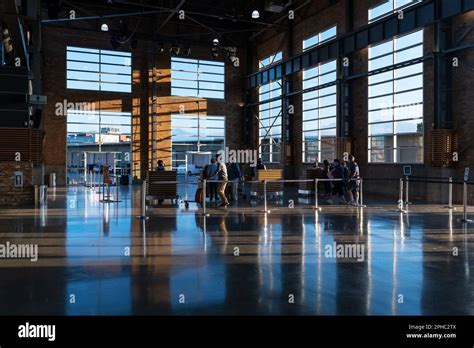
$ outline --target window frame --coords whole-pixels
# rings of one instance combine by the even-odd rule
[[[221,61],[217,61],[200,59],[177,57],[171,57],[171,96],[199,98],[221,101],[226,99],[226,81],[225,77],[226,75],[225,62]],[[196,70],[192,71],[191,70],[173,69],[173,62],[178,63],[192,65],[196,66]],[[218,81],[202,80],[199,78],[200,74],[218,76],[222,76],[222,82]],[[173,77],[173,72],[196,74],[196,79],[189,79],[176,77]],[[173,82],[178,82],[181,81],[195,82],[197,87],[193,87],[173,86]],[[222,90],[218,89],[200,88],[200,83],[210,83],[222,85]],[[204,71],[200,71],[200,66],[207,66],[211,67],[222,68],[222,73]],[[200,95],[200,91],[218,93],[222,93],[222,97],[209,97]],[[183,91],[190,90],[196,91],[196,95],[184,94],[177,94],[173,92],[174,89],[183,90]],[[208,64],[213,63],[215,64]]]
[[[66,90],[89,91],[98,92],[131,94],[133,83],[132,79],[133,75],[132,60],[132,53],[127,51],[116,51],[68,45],[66,48]],[[97,57],[97,61],[91,61],[68,58],[69,53],[88,54],[93,55]],[[84,69],[70,68],[69,63],[73,63],[93,64],[98,66],[98,70],[90,71]],[[69,72],[73,73],[89,73],[98,75],[98,80],[91,80],[84,78],[69,77]],[[123,76],[128,77],[129,82],[123,82],[103,81],[102,79],[103,75],[118,76]],[[88,88],[68,87],[69,83],[84,83],[97,84],[98,88]],[[116,72],[112,73],[102,69],[106,67],[125,67],[129,68],[129,73]],[[125,60],[124,64],[120,64],[103,61],[103,57],[109,57],[122,58]],[[113,85],[128,86],[130,90],[123,91],[125,90],[104,89],[104,87]]]

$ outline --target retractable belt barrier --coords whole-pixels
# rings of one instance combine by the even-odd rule
[[[267,198],[268,194],[267,187],[268,183],[295,183],[314,182],[314,204],[312,207],[313,210],[320,210],[318,184],[321,182],[360,181],[360,189],[359,204],[356,204],[356,207],[365,207],[363,197],[363,184],[367,181],[389,181],[393,182],[399,181],[399,186],[398,211],[407,213],[407,204],[411,204],[409,198],[409,182],[417,182],[443,184],[448,184],[448,204],[445,208],[454,209],[453,202],[453,185],[463,185],[463,218],[458,221],[468,223],[472,221],[467,218],[467,185],[474,185],[474,182],[464,181],[456,181],[451,177],[448,178],[440,178],[443,180],[432,180],[432,178],[427,178],[427,181],[420,178],[410,178],[412,179],[402,178],[397,179],[391,178],[371,178],[339,179],[312,179],[290,180],[279,180],[275,179],[242,181],[246,184],[253,184],[251,183],[263,184],[263,208],[262,212],[269,213],[268,201]],[[202,184],[203,193],[202,208],[202,214],[208,216],[208,211],[206,203],[206,192],[208,183],[223,183],[219,180],[201,180],[192,182],[186,181],[170,181],[150,182],[153,184],[169,184],[198,185]],[[140,218],[146,218],[146,193],[147,181],[145,180],[142,185],[141,214]]]
[[[360,181],[360,189],[359,204],[355,204],[356,207],[366,207],[363,203],[363,178],[355,178],[353,179],[305,179],[297,180],[299,179],[279,180],[275,179],[261,180],[255,180],[243,181],[244,184],[250,184],[254,183],[259,184],[263,184],[263,212],[269,213],[267,197],[267,187],[268,183],[298,183],[309,182],[314,183],[315,187],[314,194],[314,204],[312,207],[313,210],[320,210],[318,194],[318,186],[319,182],[337,182]],[[149,182],[146,180],[143,181],[141,191],[141,215],[136,218],[147,219],[146,212],[147,184],[174,184],[189,185],[191,184],[198,185],[202,183],[203,194],[202,207],[202,214],[208,216],[206,201],[206,191],[208,183],[221,183],[224,181],[218,180],[202,180],[190,182],[191,181],[155,181]],[[232,181],[227,181],[227,183],[232,183]],[[186,207],[188,203],[186,200]]]

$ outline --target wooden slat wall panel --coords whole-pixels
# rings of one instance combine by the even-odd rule
[[[42,145],[42,134],[41,130],[24,128],[0,128],[0,162],[8,162],[15,161],[15,155],[18,151],[21,155],[21,162],[33,162],[38,165],[41,161]]]
[[[449,129],[438,129],[430,131],[429,148],[429,159],[432,166],[441,167],[451,167],[455,166],[455,162],[453,160],[453,153],[458,151],[458,136],[453,130]]]

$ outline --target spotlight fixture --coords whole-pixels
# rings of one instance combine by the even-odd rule
[[[13,43],[9,29],[1,25],[3,24],[0,22],[0,45],[3,47],[0,47],[0,65],[14,65],[14,61],[15,55]],[[1,52],[3,54],[3,58],[2,56]]]
[[[109,28],[107,24],[105,23],[104,22],[101,26],[101,31],[104,32],[108,32],[109,30]]]
[[[218,44],[219,46],[219,40],[220,39],[217,38],[213,39],[213,45],[217,46]]]
[[[216,45],[214,45],[211,49],[211,57],[214,58],[218,58],[219,54],[219,47]]]
[[[165,49],[164,45],[162,44],[158,44],[156,48],[156,52],[159,53],[163,53]]]
[[[185,47],[187,48],[182,48],[181,51],[182,55],[186,57],[190,56],[191,52],[191,48],[189,47]]]
[[[226,47],[225,49],[227,52],[227,58],[233,65],[237,59],[238,61],[237,54],[237,48],[235,47]]]
[[[178,57],[180,54],[181,50],[179,46],[171,46],[169,51],[171,56],[174,57]]]
[[[252,17],[253,19],[257,19],[260,18],[260,14],[258,10],[254,10],[252,13]]]

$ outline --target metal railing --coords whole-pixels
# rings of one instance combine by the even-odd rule
[[[356,180],[360,182],[359,193],[359,203],[355,204],[355,207],[361,208],[366,207],[363,203],[363,178],[358,178],[356,179],[299,179],[291,180],[275,179],[242,181],[246,184],[263,184],[263,210],[260,212],[270,213],[271,211],[268,206],[268,192],[267,187],[268,183],[307,183],[309,182],[314,183],[315,187],[314,194],[314,204],[311,209],[314,210],[320,210],[319,201],[319,195],[318,184],[321,182],[343,182],[354,181]],[[148,219],[146,212],[146,208],[147,188],[149,184],[157,185],[164,184],[177,184],[185,185],[202,183],[202,197],[203,195],[202,204],[202,215],[209,216],[206,201],[207,191],[206,193],[208,183],[221,183],[224,181],[216,180],[208,180],[204,179],[204,180],[190,182],[186,181],[159,181],[149,182],[143,179],[141,191],[141,215],[136,218],[142,219]],[[234,181],[227,181],[227,183],[231,183]]]
[[[381,178],[359,178],[350,180],[359,180],[360,184],[359,193],[359,202],[355,207],[366,207],[364,204],[364,181],[399,181],[399,186],[398,211],[404,213],[408,213],[408,204],[413,204],[410,200],[410,182],[416,182],[442,184],[448,184],[448,209],[454,209],[453,200],[453,185],[458,184],[463,184],[463,217],[459,221],[465,223],[472,222],[467,216],[467,185],[474,185],[474,182],[460,181],[456,181],[451,177],[447,178],[441,178],[437,180],[430,178],[402,178],[397,179]],[[263,210],[260,212],[271,213],[268,204],[268,192],[267,187],[268,183],[303,183],[314,182],[314,204],[312,207],[313,210],[320,210],[319,197],[319,189],[318,187],[320,182],[326,182],[349,181],[346,179],[318,179],[282,180],[273,179],[263,180],[257,180],[243,181],[247,184],[257,183],[263,184]],[[203,194],[202,207],[202,214],[209,217],[206,201],[207,191],[207,183],[222,183],[222,181],[216,180],[201,180],[192,182],[184,181],[165,181],[151,182],[151,184],[181,184],[185,185],[202,183]],[[145,180],[142,185],[141,202],[141,216],[138,218],[146,218],[146,197],[147,181]]]
[[[469,223],[474,222],[470,219],[468,219],[467,212],[468,185],[474,185],[474,182],[464,181],[455,181],[453,177],[443,178],[434,178],[412,177],[412,180],[408,176],[399,179],[400,184],[398,206],[398,210],[404,213],[408,213],[407,206],[414,203],[410,202],[409,196],[410,190],[409,191],[410,182],[419,182],[429,184],[429,183],[436,184],[448,184],[448,205],[445,207],[453,211],[455,209],[453,203],[453,185],[463,185],[462,206],[463,204],[463,217],[457,221],[464,223]],[[393,179],[367,179],[370,180],[395,180]]]

